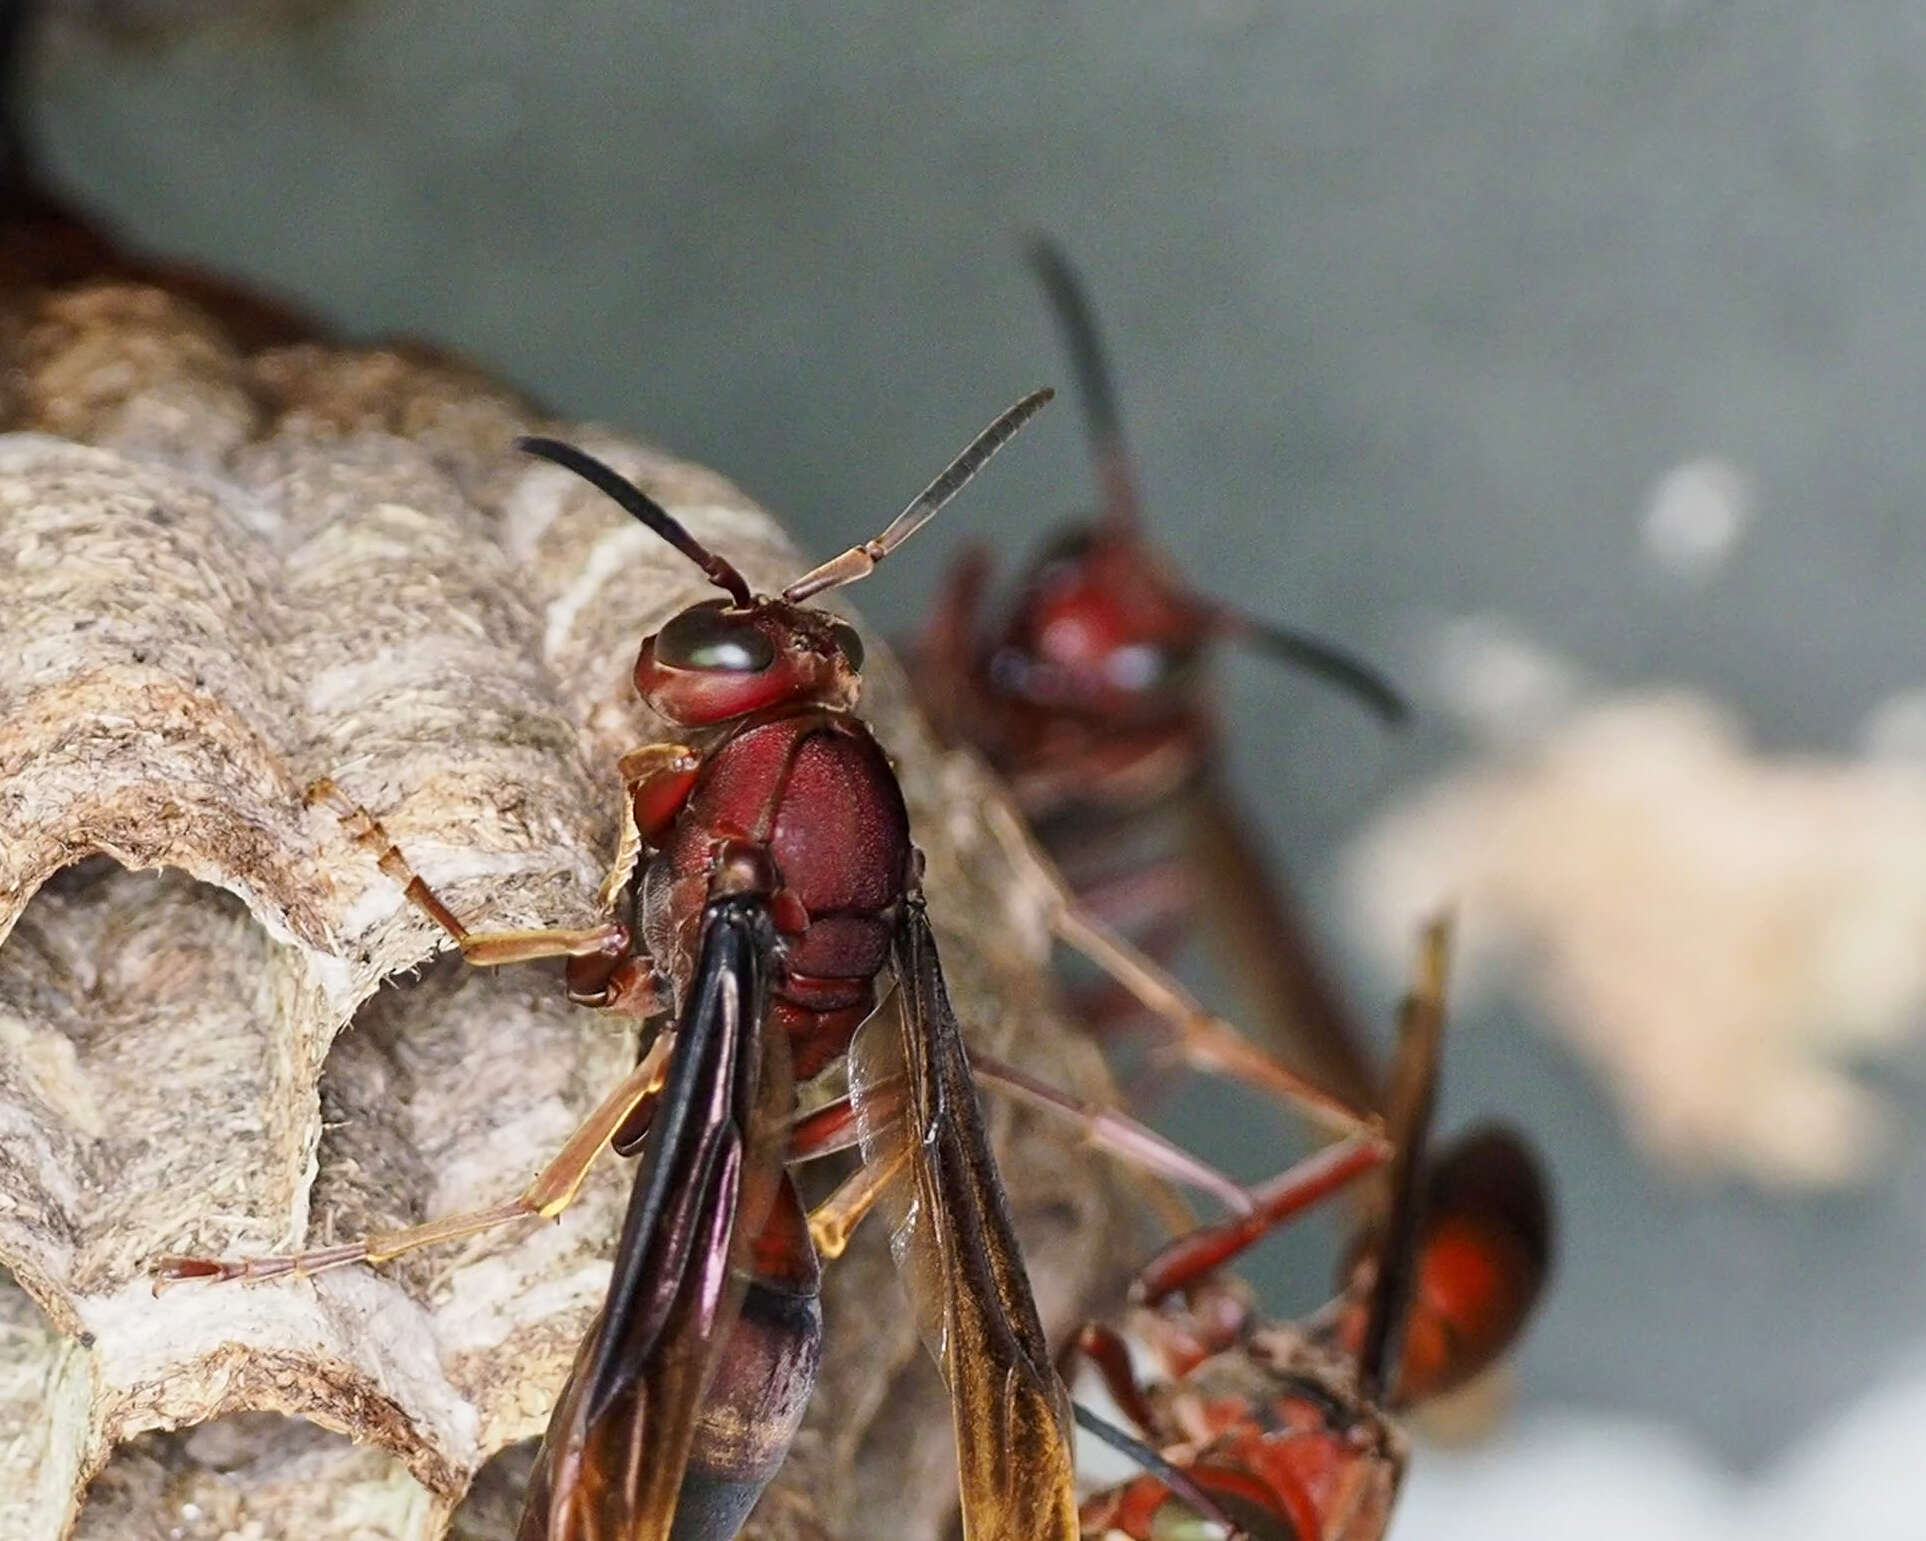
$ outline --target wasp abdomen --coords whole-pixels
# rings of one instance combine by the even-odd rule
[[[820,1358],[821,1316],[815,1296],[795,1296],[756,1281],[749,1285],[720,1366],[706,1396],[677,1505],[672,1541],[721,1541],[737,1536],[760,1494],[782,1464],[814,1388]]]

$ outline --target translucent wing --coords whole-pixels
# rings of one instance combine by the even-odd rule
[[[1186,797],[1185,857],[1194,876],[1202,933],[1235,979],[1248,991],[1266,1029],[1265,1048],[1276,1058],[1355,1109],[1379,1108],[1383,1093],[1366,1038],[1317,955],[1309,930],[1280,879],[1254,847],[1255,825],[1240,813],[1224,786],[1208,775]]]
[[[902,1176],[885,1200],[893,1221],[892,1248],[927,1342],[951,1392],[966,1541],[1071,1541],[1078,1536],[1068,1398],[1051,1361],[981,1116],[960,1030],[948,1000],[931,931],[920,903],[907,903],[895,943],[896,1009],[873,1018],[851,1050],[850,1075],[866,1163],[899,1162]]]
[[[668,1541],[703,1395],[739,1300],[743,1239],[754,1236],[780,1177],[782,1124],[770,1112],[787,1094],[785,1060],[764,1049],[761,1027],[773,933],[761,900],[746,895],[712,902],[705,914],[701,954],[681,1017],[669,1074],[643,1146],[606,1301],[581,1350],[548,1428],[525,1503],[519,1541]]]

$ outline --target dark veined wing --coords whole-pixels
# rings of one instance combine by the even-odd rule
[[[1400,1009],[1398,1048],[1387,1101],[1387,1133],[1395,1144],[1387,1182],[1389,1197],[1382,1239],[1377,1249],[1375,1278],[1368,1295],[1357,1355],[1359,1392],[1367,1400],[1381,1403],[1392,1386],[1401,1351],[1417,1269],[1417,1244],[1423,1209],[1427,1149],[1436,1103],[1445,1019],[1445,996],[1451,944],[1451,922],[1443,915],[1427,924],[1422,933],[1416,978]]]
[[[1194,878],[1202,932],[1236,981],[1247,990],[1266,1027],[1265,1047],[1280,1061],[1357,1110],[1377,1110],[1383,1095],[1368,1043],[1317,954],[1308,926],[1277,876],[1252,848],[1254,824],[1242,816],[1218,779],[1207,775],[1185,795],[1185,854]]]
[[[892,1249],[927,1343],[949,1387],[953,1410],[965,1541],[1074,1541],[1078,1534],[1068,1396],[1053,1367],[982,1118],[961,1032],[948,999],[932,933],[921,903],[908,901],[896,937],[894,1011],[878,1012],[851,1047],[850,1079],[866,1163],[898,1163],[902,1173],[883,1200],[893,1222]]]
[[[1357,1361],[1363,1393],[1397,1410],[1420,1407],[1485,1376],[1504,1373],[1503,1357],[1515,1345],[1544,1291],[1552,1265],[1556,1228],[1551,1191],[1542,1163],[1524,1136],[1501,1124],[1480,1124],[1437,1152],[1426,1150],[1435,1101],[1449,935],[1441,919],[1425,929],[1418,973],[1401,1012],[1400,1048],[1390,1081],[1388,1131],[1396,1147],[1380,1212],[1351,1243],[1340,1273],[1342,1292],[1318,1324],[1320,1331]],[[1463,1429],[1463,1410],[1450,1421]],[[1471,1414],[1481,1422],[1488,1408]]]
[[[644,1142],[605,1303],[589,1333],[549,1425],[526,1498],[519,1541],[667,1541],[704,1391],[739,1302],[741,1253],[756,1231],[781,1178],[782,1122],[771,1114],[789,1092],[780,1036],[761,1033],[774,934],[762,899],[746,894],[714,900],[705,910],[700,956],[677,1028],[670,1069]]]

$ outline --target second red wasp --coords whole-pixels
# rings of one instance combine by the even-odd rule
[[[1198,919],[1256,991],[1270,1025],[1267,1049],[1352,1107],[1376,1107],[1379,1090],[1347,1007],[1321,967],[1288,894],[1254,851],[1251,823],[1238,813],[1221,777],[1220,734],[1202,669],[1214,643],[1237,642],[1304,668],[1348,691],[1389,722],[1406,714],[1398,694],[1370,667],[1330,644],[1250,616],[1189,589],[1146,534],[1106,361],[1093,317],[1070,264],[1053,245],[1038,242],[1031,255],[1067,339],[1080,387],[1101,490],[1096,516],[1053,540],[1024,573],[1002,621],[985,621],[988,553],[978,550],[958,564],[916,650],[921,703],[949,739],[977,748],[1006,781],[1041,842],[1090,917],[1158,959],[1169,958]],[[1195,1014],[1167,1013],[1191,1062],[1236,1074],[1274,1091],[1282,1089],[1264,1065],[1196,1039]],[[1086,1014],[1101,1032],[1138,1014],[1113,987],[1089,996]]]

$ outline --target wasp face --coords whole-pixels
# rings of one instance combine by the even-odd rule
[[[680,612],[643,643],[635,669],[635,687],[649,705],[671,721],[687,726],[709,726],[773,706],[796,703],[852,707],[859,694],[863,647],[856,630],[837,617],[784,600],[760,598],[745,606],[723,599],[702,602]]]

